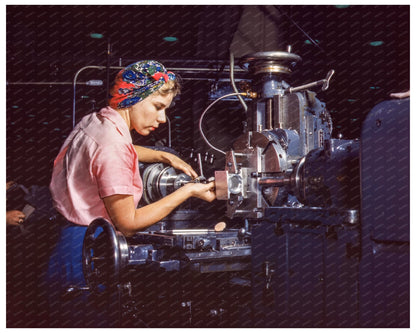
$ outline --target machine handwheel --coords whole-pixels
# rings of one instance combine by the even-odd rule
[[[89,226],[84,237],[83,246],[83,271],[86,282],[92,291],[96,291],[101,287],[109,287],[114,286],[119,282],[120,276],[120,271],[122,264],[122,255],[119,247],[126,241],[121,233],[117,232],[114,226],[109,222],[103,218],[97,218]]]

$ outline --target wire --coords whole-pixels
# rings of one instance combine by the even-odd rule
[[[232,96],[245,96],[248,94],[246,93],[240,93],[236,92],[238,93],[232,93],[224,95],[217,99],[208,106],[203,112],[200,117],[199,122],[199,130],[201,134],[202,137],[209,147],[213,148],[212,149],[217,151],[225,155],[226,153],[223,151],[217,148],[210,143],[203,132],[202,127],[202,122],[205,115],[209,110],[212,106],[222,99],[225,98]]]
[[[168,116],[166,116],[166,117],[168,124],[168,147],[171,148],[172,148],[171,143],[171,122]]]
[[[230,81],[233,89],[235,93],[239,93],[239,92],[236,86],[234,78],[234,55],[231,51],[230,53]],[[241,95],[237,95],[237,96],[245,111],[246,113],[247,111],[247,105]]]
[[[102,70],[108,68],[105,66],[85,66],[78,70],[75,75],[73,81],[73,112],[72,116],[73,122],[73,127],[75,127],[76,121],[76,91],[77,79],[79,75],[83,70],[88,69],[97,69]],[[112,66],[109,68],[114,69],[121,69],[124,67],[114,67]]]
[[[294,26],[306,36],[312,44],[319,48],[325,55],[326,53],[317,42],[304,31],[291,17],[280,8],[280,6],[275,5],[274,7],[291,22]]]

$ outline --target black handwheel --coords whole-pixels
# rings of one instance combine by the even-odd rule
[[[97,291],[99,286],[108,287],[116,286],[120,279],[120,272],[126,261],[126,241],[123,235],[115,229],[115,228],[110,222],[103,218],[97,218],[88,226],[83,243],[83,271],[86,282],[92,291]]]

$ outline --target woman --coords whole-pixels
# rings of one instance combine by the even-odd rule
[[[174,74],[166,71],[163,65],[155,61],[141,61],[130,65],[117,74],[113,88],[110,93],[109,106],[96,113],[89,114],[79,122],[65,142],[54,163],[50,188],[55,207],[63,218],[60,240],[50,260],[48,285],[50,289],[67,287],[71,284],[84,284],[81,261],[82,243],[86,228],[95,218],[104,217],[113,223],[116,228],[126,236],[130,236],[161,220],[179,205],[192,196],[209,202],[215,200],[214,183],[189,183],[159,201],[140,208],[136,208],[143,192],[143,186],[139,171],[138,161],[145,162],[164,162],[192,177],[197,177],[196,172],[184,161],[172,154],[132,145],[130,131],[134,130],[145,136],[157,129],[160,124],[166,122],[165,112],[180,88]],[[64,310],[52,305],[54,313],[49,317],[58,319],[50,326],[86,326],[85,322],[78,325],[72,321],[76,310],[76,318],[82,318],[85,314],[81,306]],[[65,323],[57,314],[64,312],[71,314]]]
[[[166,122],[165,112],[178,92],[179,88],[175,75],[167,72],[163,65],[154,61],[142,61],[129,66],[118,74],[112,91],[109,106],[99,112],[84,117],[68,138],[55,161],[52,178],[51,189],[56,208],[67,220],[80,225],[87,225],[98,217],[104,217],[112,221],[118,230],[128,236],[146,228],[164,218],[176,207],[190,197],[196,197],[209,201],[215,200],[214,184],[190,183],[157,202],[138,209],[136,208],[142,194],[142,184],[138,167],[138,159],[142,162],[162,162],[167,163],[193,177],[198,176],[189,165],[174,155],[166,152],[157,151],[133,145],[129,131],[134,130],[145,136],[157,129],[160,124]]]

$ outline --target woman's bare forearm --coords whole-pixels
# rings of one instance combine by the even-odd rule
[[[134,147],[138,156],[139,161],[142,162],[147,163],[164,162],[163,156],[163,152],[148,148],[136,145],[134,145]]]
[[[114,195],[103,199],[108,212],[112,221],[119,231],[120,231],[127,236],[132,236],[137,232],[145,229],[169,215],[175,208],[192,196],[192,192],[191,188],[185,186],[163,198],[158,201],[140,208],[135,209],[132,196],[120,195]]]

